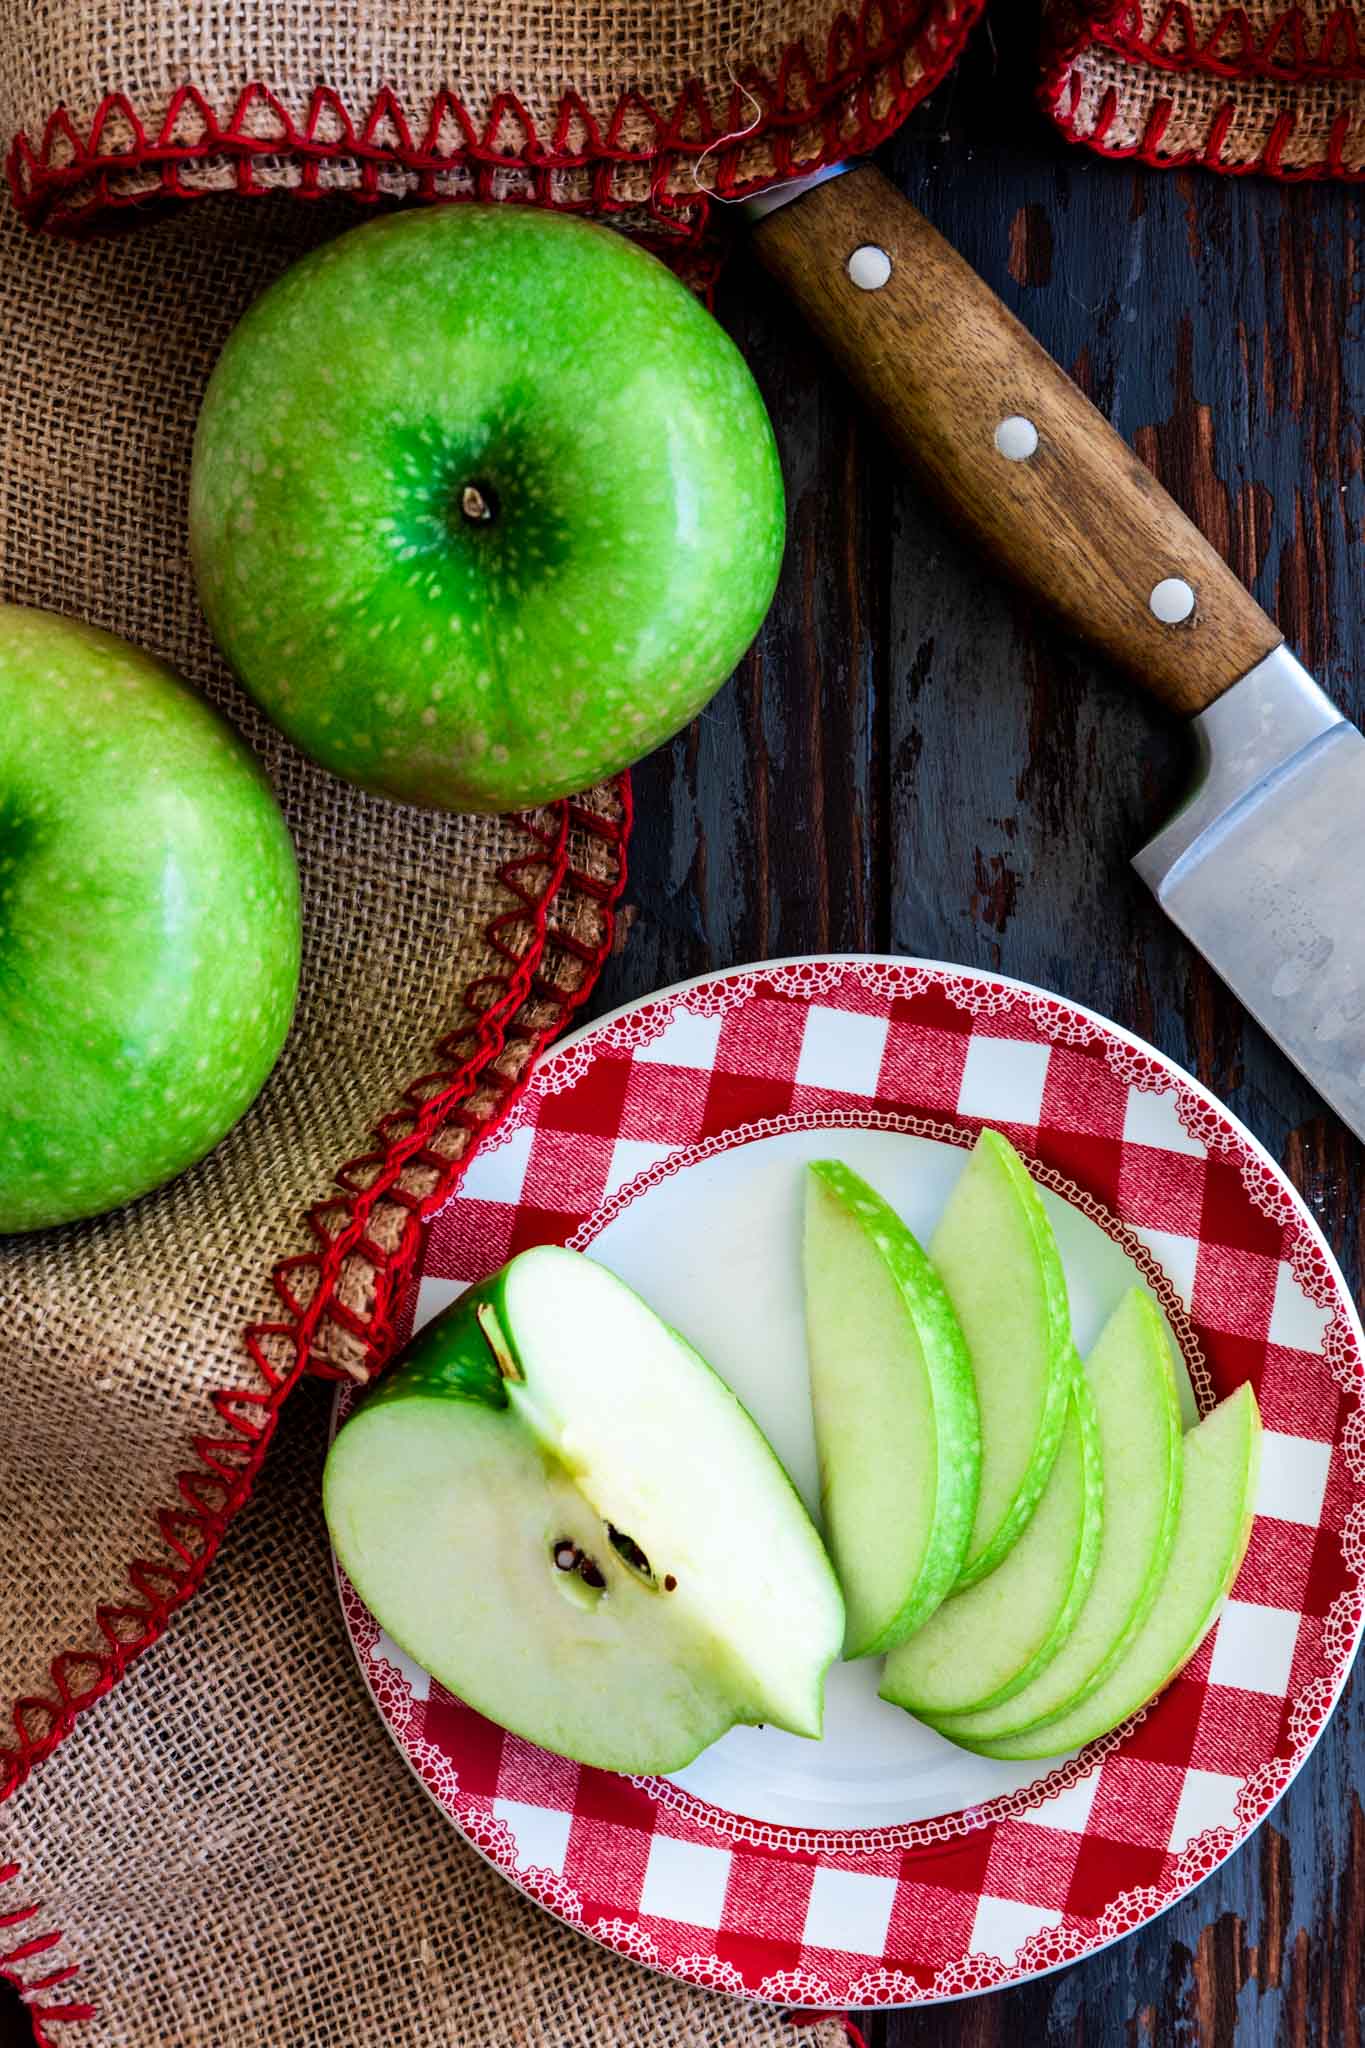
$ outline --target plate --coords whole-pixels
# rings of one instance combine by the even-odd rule
[[[1161,1306],[1183,1362],[1188,1420],[1250,1377],[1267,1432],[1250,1550],[1218,1627],[1174,1686],[1123,1730],[1056,1764],[1008,1765],[968,1755],[876,1697],[876,1660],[834,1668],[821,1743],[766,1729],[737,1729],[671,1778],[626,1777],[578,1767],[503,1732],[449,1695],[390,1643],[340,1574],[342,1608],[361,1669],[389,1732],[430,1794],[482,1853],[542,1906],[616,1950],[687,1981],[789,2006],[872,2007],[937,2001],[1015,1983],[1073,1961],[1144,1924],[1224,1862],[1282,1794],[1327,1722],[1360,1639],[1365,1516],[1362,1330],[1341,1276],[1309,1212],[1269,1156],[1218,1102],[1160,1053],[1083,1008],[1025,985],[941,964],[860,956],[774,962],[685,983],[588,1027],[550,1052],[432,1225],[406,1313],[415,1326],[526,1246],[554,1241],[592,1252],[683,1329],[751,1407],[813,1506],[815,1469],[801,1323],[799,1162],[834,1153],[856,1166],[927,1236],[981,1126],[1003,1129],[1028,1160],[1056,1225],[1083,1351],[1137,1269]]]

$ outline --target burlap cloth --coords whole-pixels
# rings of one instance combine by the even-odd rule
[[[1066,134],[1110,155],[1169,165],[1197,163],[1225,172],[1262,171],[1288,178],[1365,175],[1365,7],[1318,0],[1242,0],[1054,0],[1049,15],[1043,102]]]
[[[596,0],[270,0],[270,5],[111,6],[64,0],[0,0],[0,125],[15,200],[31,219],[66,226],[161,195],[279,187],[376,195],[528,197],[542,204],[615,212],[670,238],[698,238],[706,225],[705,190],[730,191],[876,143],[948,68],[985,0]]]
[[[613,214],[670,241],[702,242],[714,194],[724,195],[876,145],[950,66],[986,1],[979,0],[612,0],[414,0],[271,0],[270,6],[110,7],[85,0],[0,0],[0,136],[14,200],[31,221],[75,229],[160,199],[221,191],[347,191],[362,198],[480,194]],[[1360,0],[1044,0],[1042,102],[1067,135],[1113,156],[1292,176],[1359,176],[1365,168],[1365,49]]]

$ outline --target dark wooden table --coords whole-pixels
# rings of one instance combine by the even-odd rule
[[[638,770],[630,938],[604,978],[599,1010],[714,965],[824,949],[896,950],[997,968],[1059,989],[1152,1039],[1217,1091],[1266,1143],[1309,1199],[1354,1285],[1360,1266],[1359,1149],[1162,918],[1127,864],[1180,787],[1187,757],[1182,737],[998,583],[920,498],[760,276],[737,259],[723,281],[719,310],[752,361],[776,422],[788,482],[792,531],[780,595],[756,650],[691,732]],[[1064,148],[1030,106],[1034,7],[1003,0],[956,77],[883,154],[884,166],[1093,396],[1244,575],[1327,688],[1358,718],[1365,712],[1360,413],[1365,392],[1358,201],[1351,188],[1295,188],[1113,166]],[[1359,2048],[1365,1959],[1365,1706],[1356,1686],[1271,1822],[1196,1894],[1143,1932],[1087,1962],[1018,1992],[864,2022],[870,2048],[1272,2048]],[[17,2002],[0,2008],[0,2048],[27,2039]]]
[[[1001,585],[919,496],[765,282],[738,256],[724,279],[718,308],[755,367],[775,420],[789,488],[791,540],[779,598],[756,650],[690,734],[638,770],[631,933],[598,994],[603,1008],[714,965],[824,949],[894,950],[997,968],[1061,990],[1152,1039],[1229,1101],[1304,1190],[1354,1285],[1360,1261],[1360,1149],[1162,917],[1127,864],[1182,785],[1184,738]],[[881,156],[885,167],[1097,401],[1247,579],[1328,690],[1359,719],[1365,709],[1360,415],[1365,393],[1359,199],[1350,188],[1296,188],[1111,165],[1064,147],[1030,105],[1034,9],[1002,0],[957,75]],[[1285,1801],[1249,1845],[1188,1901],[1121,1946],[1020,1992],[865,2023],[872,2048],[1212,2047],[1357,2048],[1365,1918],[1365,1708],[1355,1687]]]

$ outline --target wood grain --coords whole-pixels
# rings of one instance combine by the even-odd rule
[[[596,998],[599,1011],[708,966],[829,946],[902,951],[996,967],[1060,989],[1152,1039],[1227,1099],[1303,1189],[1354,1285],[1361,1275],[1361,1150],[1162,917],[1127,863],[1179,796],[1189,765],[1184,734],[960,545],[770,282],[735,259],[721,287],[720,311],[754,365],[777,427],[791,500],[790,548],[777,603],[755,651],[691,733],[638,770],[632,935]],[[1365,398],[1359,193],[1148,171],[1067,151],[1030,108],[1031,8],[1017,0],[993,9],[962,70],[878,160],[1158,472],[1353,718],[1365,711],[1361,432]],[[1133,1939],[1030,1988],[965,2004],[864,2020],[872,2048],[1361,2048],[1365,1904],[1365,1703],[1357,1680],[1300,1777],[1260,1833],[1204,1886]]]
[[[1281,642],[1282,636],[1218,552],[1082,392],[964,260],[876,166],[864,164],[765,217],[752,231],[755,250],[889,434],[896,451],[991,563],[1175,711],[1203,710]],[[1009,269],[1016,282],[1034,277],[1045,260],[1044,214],[1025,205],[1011,227]],[[1149,602],[1157,585],[1174,577],[1192,586],[1197,601],[1191,617],[1163,624]],[[1035,428],[1038,445],[1027,459],[1009,460],[996,445],[997,427],[1012,415]],[[883,254],[892,266],[885,284],[864,290],[850,274],[850,260],[859,249]]]

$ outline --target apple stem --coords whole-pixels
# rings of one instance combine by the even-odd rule
[[[491,524],[497,516],[498,503],[496,494],[488,484],[478,481],[466,483],[460,491],[459,502],[462,515],[471,524]]]

